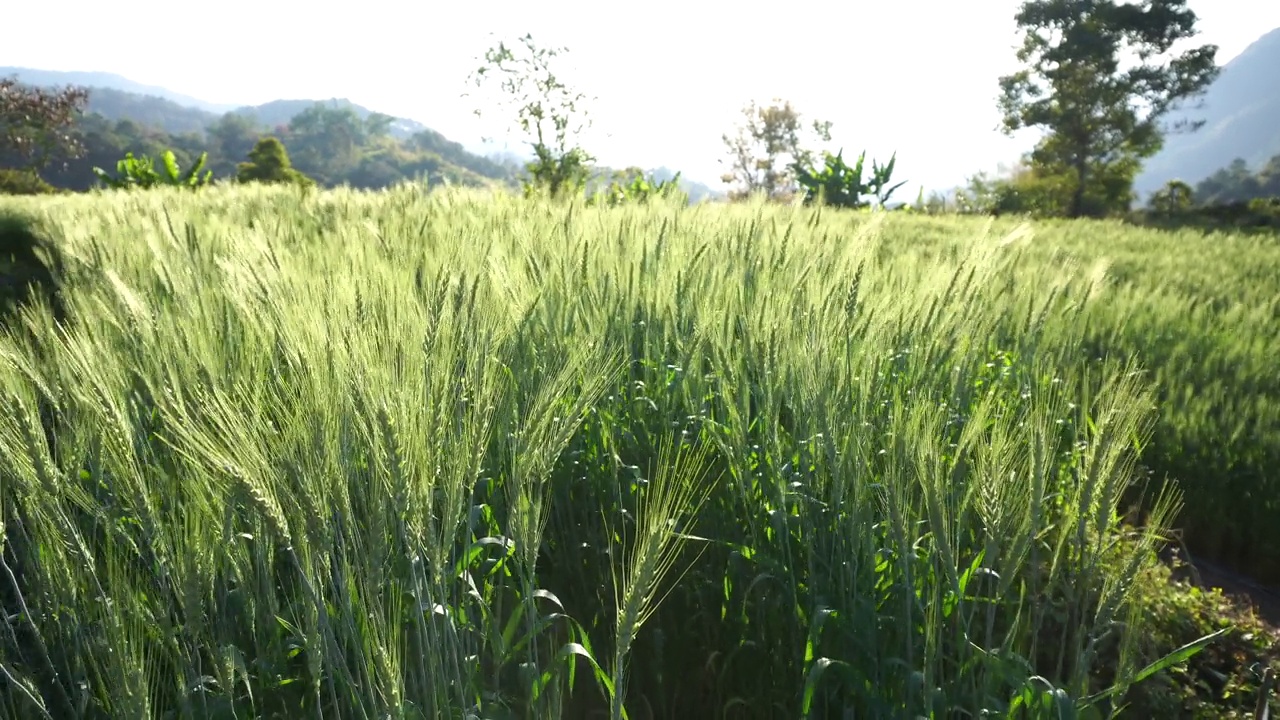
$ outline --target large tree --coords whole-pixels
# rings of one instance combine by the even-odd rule
[[[36,172],[42,169],[54,158],[71,159],[82,153],[83,147],[74,130],[74,122],[81,114],[88,99],[88,89],[76,87],[48,89],[20,84],[16,77],[0,78],[0,153],[19,158],[21,169]]]
[[[814,121],[806,128],[801,115],[789,101],[776,99],[770,104],[762,107],[753,102],[742,108],[743,120],[732,133],[721,136],[729,157],[720,163],[727,166],[721,181],[738,187],[730,193],[732,197],[745,197],[760,191],[772,199],[786,199],[796,191],[796,178],[794,168],[797,164],[807,167],[812,164],[814,150],[808,145],[812,140],[830,142],[830,122]]]
[[[366,124],[352,107],[330,107],[323,103],[316,103],[292,117],[288,125],[288,138],[294,163],[302,170],[312,175],[326,185],[333,184],[359,164],[368,138]]]
[[[1019,72],[1000,78],[1003,127],[1009,135],[1020,128],[1037,127],[1048,131],[1030,156],[1037,174],[1071,179],[1067,214],[1074,217],[1117,209],[1106,204],[1128,204],[1129,190],[1117,199],[1115,191],[1090,192],[1095,179],[1127,175],[1129,188],[1142,160],[1159,151],[1165,132],[1199,128],[1200,123],[1164,128],[1159,121],[1179,103],[1202,93],[1218,74],[1215,45],[1205,45],[1172,55],[1173,45],[1196,35],[1196,14],[1187,7],[1187,0],[1144,0],[1122,4],[1111,0],[1027,0],[1015,16],[1024,39],[1016,58],[1026,66]]]

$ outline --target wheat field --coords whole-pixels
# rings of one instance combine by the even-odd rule
[[[1139,650],[1146,617],[1130,592],[1173,527],[1261,572],[1279,544],[1280,378],[1279,246],[1258,238],[1160,233],[1105,224],[920,217],[753,204],[593,208],[470,191],[403,187],[376,193],[248,187],[4,201],[1,211],[26,215],[65,257],[64,324],[43,303],[22,308],[0,339],[0,603],[9,616],[0,636],[0,716],[61,718],[974,717],[1105,717],[1131,684],[1156,671]]]

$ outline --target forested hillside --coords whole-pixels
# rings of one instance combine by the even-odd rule
[[[207,151],[207,166],[217,178],[231,177],[260,137],[273,134],[285,143],[296,168],[327,187],[345,184],[366,189],[385,187],[405,179],[425,176],[429,182],[448,182],[476,186],[494,182],[505,182],[513,178],[512,168],[471,154],[429,129],[400,141],[389,133],[390,117],[375,115],[363,120],[350,108],[334,108],[316,104],[287,122],[271,128],[239,113],[224,114],[203,130],[171,131],[126,116],[113,119],[92,111],[75,122],[86,150],[80,157],[52,165],[41,172],[44,179],[56,187],[83,191],[98,184],[92,168],[112,169],[126,153],[156,157],[166,149],[173,150],[181,166],[186,166]],[[163,101],[137,102],[140,117],[155,120],[173,104]],[[127,93],[105,92],[120,110],[129,109]],[[17,160],[0,154],[0,167],[17,166]],[[166,117],[177,123],[183,116],[175,113]]]
[[[514,184],[522,166],[514,157],[486,157],[470,152],[461,144],[414,120],[389,116],[344,99],[314,100],[277,100],[255,106],[242,106],[220,113],[209,109],[222,107],[164,89],[142,85],[109,73],[67,73],[16,68],[0,68],[0,77],[15,76],[22,83],[43,87],[77,84],[87,87],[90,94],[78,129],[84,134],[87,153],[65,165],[46,169],[41,176],[56,187],[82,191],[97,184],[92,167],[111,169],[126,153],[156,155],[170,148],[184,167],[207,151],[207,165],[217,177],[230,177],[258,138],[269,133],[282,139],[296,168],[327,187],[345,184],[366,189],[386,187],[399,181],[426,176],[429,182],[447,182],[475,186],[489,183]],[[707,185],[682,179],[678,182],[694,201],[720,194]],[[676,173],[664,166],[651,172],[657,181],[672,180]],[[601,166],[594,172],[599,178],[612,177],[616,170]],[[0,153],[0,167],[16,166],[15,159]]]
[[[1162,150],[1147,161],[1134,186],[1142,200],[1168,181],[1177,179],[1194,185],[1238,159],[1256,172],[1274,156],[1280,155],[1280,72],[1280,28],[1276,28],[1253,43],[1241,54],[1224,65],[1220,75],[1208,88],[1201,101],[1193,102],[1169,117],[1166,124],[1173,126],[1179,123],[1203,121],[1204,125],[1194,132],[1173,133],[1166,138]]]

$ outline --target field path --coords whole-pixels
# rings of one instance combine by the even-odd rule
[[[1184,565],[1174,576],[1189,579],[1192,583],[1206,589],[1217,587],[1222,589],[1224,593],[1252,609],[1258,618],[1273,628],[1280,628],[1280,587],[1262,584],[1207,559],[1194,559],[1184,550],[1179,549],[1176,554]]]

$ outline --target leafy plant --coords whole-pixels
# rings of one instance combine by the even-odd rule
[[[125,157],[117,163],[115,176],[97,167],[92,168],[95,174],[105,186],[115,189],[148,189],[158,187],[180,187],[194,190],[208,185],[212,179],[212,171],[206,170],[201,174],[207,160],[207,153],[202,153],[185,173],[180,170],[174,153],[170,150],[165,150],[161,155],[161,169],[157,169],[153,160],[148,156],[134,157],[133,153],[126,153]]]
[[[638,167],[623,171],[618,171],[605,188],[598,190],[588,198],[588,203],[615,206],[628,203],[645,203],[652,199],[669,197],[680,192],[679,180],[682,175],[678,172],[668,180],[657,181],[651,176],[647,177]]]
[[[819,201],[836,207],[859,208],[869,205],[869,201],[863,200],[863,196],[870,195],[882,207],[896,189],[904,185],[905,181],[889,186],[896,159],[896,153],[885,166],[881,166],[873,160],[870,177],[864,181],[863,175],[864,171],[865,151],[861,153],[853,166],[849,166],[843,159],[843,149],[834,155],[828,152],[823,153],[825,166],[821,169],[808,168],[798,163],[794,166],[797,182],[806,192],[806,200],[810,202]]]

